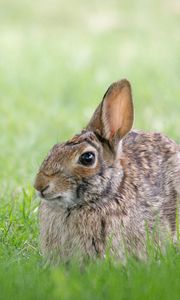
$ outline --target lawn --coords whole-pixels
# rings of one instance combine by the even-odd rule
[[[109,257],[104,262],[91,263],[82,271],[74,264],[69,267],[46,267],[39,252],[38,241],[38,208],[39,202],[32,187],[37,169],[48,150],[57,142],[63,141],[79,131],[88,121],[107,88],[112,82],[122,78],[128,78],[132,84],[136,116],[134,127],[149,131],[161,131],[180,143],[180,91],[179,87],[180,69],[180,5],[178,0],[128,0],[124,1],[112,0],[77,0],[70,3],[63,0],[30,1],[24,0],[0,1],[0,172],[0,299],[52,299],[135,299],[139,300],[158,299],[179,299],[180,291],[180,253],[171,245],[167,250],[166,255],[151,255],[146,263],[139,262],[130,257],[126,266],[114,264]]]

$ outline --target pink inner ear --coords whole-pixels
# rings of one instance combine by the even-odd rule
[[[119,115],[118,111],[119,111],[118,107],[118,103],[116,103],[116,98],[110,98],[112,99],[107,99],[104,103],[103,110],[102,119],[104,127],[104,133],[107,139],[111,139],[117,131],[119,122]]]
[[[133,119],[133,109],[131,95],[129,88],[129,87],[125,86],[120,88],[117,87],[114,91],[111,91],[110,95],[107,95],[107,98],[104,99],[102,114],[102,120],[104,127],[104,133],[106,138],[108,139],[112,139],[115,134],[118,133],[122,137],[130,130],[132,125]]]

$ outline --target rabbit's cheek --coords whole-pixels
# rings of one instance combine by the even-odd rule
[[[70,180],[67,179],[69,178],[59,177],[55,179],[52,184],[54,193],[63,193],[69,190],[71,190],[72,182],[71,184]]]

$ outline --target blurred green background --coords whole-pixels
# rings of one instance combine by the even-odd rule
[[[128,263],[126,270],[122,267],[114,267],[108,262],[91,266],[83,276],[76,268],[69,271],[62,269],[44,271],[38,249],[38,221],[37,210],[38,202],[31,186],[40,163],[54,143],[63,141],[75,134],[85,126],[109,85],[114,81],[123,78],[129,79],[132,85],[136,117],[134,127],[149,131],[161,131],[180,143],[180,0],[77,0],[73,1],[57,0],[5,0],[0,0],[0,299],[7,299],[95,299],[179,299],[180,257],[175,251],[158,261],[156,257],[148,264]]]

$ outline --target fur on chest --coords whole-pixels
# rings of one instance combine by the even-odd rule
[[[116,208],[112,206],[107,212],[106,209],[95,209],[88,207],[84,207],[80,209],[68,210],[61,209],[55,210],[46,203],[42,203],[40,209],[40,229],[41,249],[44,254],[52,252],[58,253],[64,261],[77,255],[81,256],[92,257],[102,257],[105,255],[106,247],[112,238],[117,243],[119,243],[121,239],[121,234],[120,225],[121,219],[117,207]],[[110,210],[111,214],[108,214]]]

